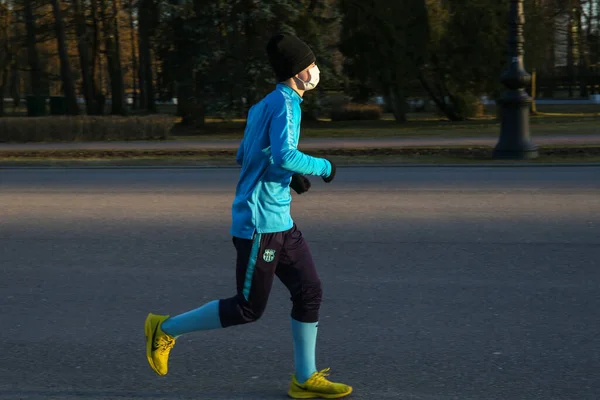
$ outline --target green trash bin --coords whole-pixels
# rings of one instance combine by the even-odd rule
[[[30,95],[26,97],[27,109],[27,115],[35,117],[36,116],[42,116],[46,115],[46,104],[47,96],[36,96]]]
[[[50,99],[50,114],[53,115],[66,115],[67,113],[66,98],[63,96],[51,96]]]

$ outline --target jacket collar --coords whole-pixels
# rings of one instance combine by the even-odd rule
[[[277,86],[277,90],[279,90],[287,94],[292,98],[296,99],[299,103],[303,103],[303,98],[294,90],[288,86],[282,83],[278,83]]]

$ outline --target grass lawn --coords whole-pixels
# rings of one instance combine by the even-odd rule
[[[335,122],[325,119],[313,122],[304,120],[302,124],[302,138],[349,138],[422,137],[438,137],[442,138],[463,137],[498,137],[501,128],[494,106],[485,108],[486,116],[467,121],[453,122],[447,120],[435,112],[413,113],[408,114],[408,123],[397,123],[391,115],[387,114],[379,121],[353,121]],[[537,107],[539,114],[530,117],[530,129],[532,137],[555,135],[575,135],[600,134],[600,105],[540,105]],[[208,117],[203,128],[183,127],[175,123],[180,119],[172,115],[173,126],[169,140],[238,140],[242,138],[245,121],[241,119],[225,121]]]
[[[408,122],[400,124],[395,121],[392,115],[386,114],[378,121],[351,121],[335,122],[325,119],[315,122],[303,121],[301,134],[303,138],[369,138],[403,136],[412,137],[497,137],[500,131],[500,121],[495,117],[496,113],[495,106],[487,106],[483,117],[461,122],[451,122],[434,112],[414,113],[408,114]],[[532,136],[600,134],[600,105],[539,105],[537,108],[538,114],[530,117],[530,130]],[[226,122],[208,119],[205,129],[179,128],[174,130],[172,138],[176,140],[219,140],[238,139],[242,138],[245,120],[235,120]]]
[[[491,118],[483,118],[460,122],[451,122],[432,115],[420,115],[418,120],[416,117],[401,125],[388,117],[378,121],[350,121],[336,122],[328,121],[306,122],[302,124],[302,138],[360,138],[395,137],[399,136],[414,137],[497,137],[501,128],[499,120]],[[600,114],[596,116],[532,116],[530,120],[530,131],[532,136],[600,134]],[[240,139],[243,133],[244,121],[220,122],[207,122],[205,130],[189,129],[178,128],[173,131],[172,139],[179,140],[217,140]]]

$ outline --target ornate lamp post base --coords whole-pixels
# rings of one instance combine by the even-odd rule
[[[539,153],[537,147],[531,142],[529,134],[529,118],[532,99],[524,92],[507,92],[506,96],[498,102],[498,106],[502,107],[501,126],[501,133],[499,141],[496,146],[493,153],[493,157],[499,159],[533,159],[538,157]]]
[[[524,23],[523,0],[510,0],[511,4],[510,17],[510,34],[509,41],[510,65],[507,71],[502,75],[502,82],[508,89],[503,98],[498,101],[498,105],[501,109],[501,132],[499,142],[494,150],[493,157],[501,159],[532,159],[540,156],[536,147],[530,140],[529,119],[530,107],[532,100],[524,89],[531,81],[531,75],[524,70],[523,56],[524,52],[523,47],[524,43],[523,30]]]

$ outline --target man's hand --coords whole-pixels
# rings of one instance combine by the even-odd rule
[[[332,181],[334,178],[336,174],[336,167],[335,163],[330,160],[326,160],[331,164],[331,172],[329,176],[327,178],[323,177],[324,182],[328,183]]]
[[[308,191],[311,186],[311,184],[309,180],[304,175],[300,174],[293,174],[291,180],[290,187],[299,194],[301,194]]]

